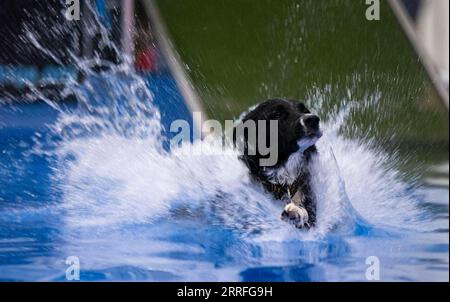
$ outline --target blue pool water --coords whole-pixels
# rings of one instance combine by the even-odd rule
[[[367,146],[362,142],[341,137],[336,130],[340,116],[324,125],[325,135],[319,145],[320,157],[314,162],[315,190],[319,203],[317,228],[308,232],[297,230],[277,219],[282,207],[248,179],[245,169],[233,153],[209,155],[196,155],[168,149],[169,124],[173,119],[182,118],[191,122],[189,113],[183,104],[172,78],[163,76],[151,78],[145,83],[135,78],[111,78],[95,77],[76,90],[79,101],[57,105],[47,102],[0,105],[0,280],[66,280],[67,258],[74,255],[80,262],[80,277],[81,281],[126,280],[165,281],[312,281],[345,280],[366,281],[367,259],[373,255],[379,259],[381,281],[429,280],[448,281],[449,236],[448,225],[448,185],[438,185],[434,182],[410,183],[403,180],[402,173],[382,165],[391,157],[381,151]],[[438,178],[448,179],[448,162],[436,167]],[[211,150],[216,148],[212,143],[202,147]],[[199,148],[198,142],[189,147]]]

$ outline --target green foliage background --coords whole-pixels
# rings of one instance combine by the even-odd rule
[[[368,21],[365,17],[367,6],[364,0],[159,0],[157,2],[177,50],[181,56],[210,117],[221,120],[236,117],[249,107],[267,98],[284,97],[303,100],[325,119],[351,103],[355,104],[350,111],[350,119],[342,129],[347,135],[372,140],[390,152],[398,151],[410,159],[409,164],[422,160],[434,162],[448,160],[448,112],[439,100],[422,67],[420,61],[398,23],[386,0],[381,2],[381,21]]]

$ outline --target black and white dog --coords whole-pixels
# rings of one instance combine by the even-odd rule
[[[262,184],[268,192],[272,193],[275,198],[284,201],[286,205],[281,215],[282,219],[290,222],[298,228],[309,228],[314,226],[316,222],[316,205],[310,183],[311,177],[309,165],[312,156],[317,152],[315,144],[322,135],[319,125],[320,120],[318,116],[311,113],[302,102],[283,99],[272,99],[260,104],[245,114],[234,130],[233,139],[235,144],[239,141],[243,142],[240,159],[246,164],[253,179]],[[262,154],[258,149],[258,140],[265,136],[267,142],[271,134],[270,127],[275,125],[269,121],[277,121],[278,138],[277,147],[277,160],[273,166],[261,166],[261,159],[268,156]],[[253,121],[256,126],[255,140],[249,140],[250,131],[241,131],[239,136],[235,129],[249,121]],[[265,130],[265,134],[259,133]]]

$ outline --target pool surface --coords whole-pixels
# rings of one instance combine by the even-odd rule
[[[0,105],[0,281],[66,281],[67,259],[75,256],[80,262],[80,281],[129,280],[160,281],[368,281],[367,273],[376,258],[379,262],[379,276],[382,281],[448,281],[449,257],[448,161],[431,168],[428,180],[408,181],[392,166],[384,166],[391,159],[389,155],[360,141],[342,137],[335,129],[339,119],[329,120],[324,124],[325,136],[319,145],[320,157],[314,164],[316,193],[320,200],[317,228],[308,232],[297,230],[277,219],[281,206],[248,179],[245,169],[232,153],[200,156],[169,149],[167,140],[171,121],[181,118],[191,121],[189,112],[183,104],[172,78],[163,76],[147,79],[99,76],[86,83],[78,93],[89,98],[89,102],[69,102],[57,105],[44,102]],[[143,89],[126,90],[135,85]]]

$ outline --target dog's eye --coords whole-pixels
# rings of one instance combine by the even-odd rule
[[[284,116],[283,114],[279,112],[277,112],[270,114],[269,119],[270,120],[278,120],[283,118]]]
[[[268,117],[269,120],[278,120],[283,119],[287,117],[288,113],[284,107],[283,106],[279,106],[275,108],[274,111],[271,112]]]
[[[310,113],[310,112],[303,103],[298,103],[297,105],[297,109],[302,113]]]

